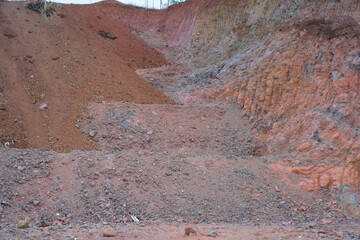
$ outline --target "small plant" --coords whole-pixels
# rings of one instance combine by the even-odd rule
[[[45,18],[51,16],[51,13],[52,15],[54,11],[55,13],[55,9],[50,6],[47,2],[46,0],[36,0],[32,2],[30,2],[27,6],[27,8],[36,12],[40,13]]]

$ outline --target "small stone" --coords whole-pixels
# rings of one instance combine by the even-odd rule
[[[94,137],[95,136],[97,132],[95,131],[90,131],[89,136]]]
[[[341,238],[345,237],[344,236],[343,232],[339,231],[335,233],[337,234],[336,235]]]
[[[48,108],[47,104],[43,103],[45,104],[42,104],[39,106],[40,110],[44,111],[48,109]]]
[[[17,223],[17,228],[22,229],[23,229],[29,228],[29,222],[25,220],[22,220]]]
[[[291,219],[290,221],[287,222],[283,221],[282,224],[285,225],[291,225],[292,223]]]
[[[33,206],[34,204],[35,206],[39,205],[40,202],[37,200],[33,200],[32,204],[33,202]]]
[[[76,240],[76,238],[74,236],[68,235],[65,237],[65,240]]]
[[[186,229],[185,227],[185,235],[189,236],[192,235],[196,235],[196,231],[191,227],[187,227]]]
[[[103,236],[106,237],[115,237],[116,233],[116,231],[112,228],[105,228],[103,231]]]
[[[217,237],[218,235],[219,234],[215,232],[211,232],[207,235],[213,237]]]
[[[311,147],[311,143],[309,142],[304,142],[300,144],[297,148],[298,151],[301,152],[306,151]]]
[[[5,206],[11,206],[11,203],[10,203],[6,201],[2,201],[1,204]]]

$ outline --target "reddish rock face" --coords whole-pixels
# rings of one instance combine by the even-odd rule
[[[271,156],[287,155],[290,160],[286,165],[292,167],[327,165],[331,167],[323,173],[318,173],[307,177],[314,181],[322,179],[314,188],[323,187],[332,189],[336,184],[329,184],[329,181],[338,184],[349,183],[357,183],[357,170],[358,162],[356,158],[360,148],[360,104],[360,11],[357,4],[350,0],[338,2],[332,1],[318,1],[307,4],[303,1],[296,2],[268,1],[254,2],[229,0],[208,7],[199,15],[187,45],[181,50],[178,58],[183,62],[170,67],[148,70],[142,70],[137,72],[155,84],[159,84],[168,96],[179,102],[187,104],[216,102],[225,103],[236,103],[241,107],[245,117],[251,123],[254,134],[266,144],[265,153]],[[334,169],[340,177],[332,179]]]
[[[360,30],[358,22],[359,12],[354,9],[346,16],[335,14],[344,4],[334,5],[330,15],[316,10],[315,5],[310,8],[300,4],[304,14],[298,15],[286,20],[280,16],[273,21],[273,27],[268,25],[262,26],[252,25],[263,23],[259,16],[250,16],[242,25],[249,26],[251,30],[242,31],[241,24],[231,31],[236,34],[237,40],[232,41],[241,45],[247,37],[254,36],[253,41],[258,43],[246,44],[251,49],[237,49],[222,58],[224,66],[217,76],[217,82],[204,89],[200,88],[192,94],[185,97],[183,102],[211,102],[238,103],[249,116],[252,121],[260,121],[260,125],[255,126],[259,133],[261,138],[268,143],[270,152],[275,153],[282,153],[290,151],[303,141],[313,142],[313,148],[323,148],[323,144],[330,143],[334,145],[331,151],[341,142],[340,138],[352,139],[357,140],[353,132],[360,125],[355,116],[359,114],[358,105],[360,84],[359,71],[357,70],[360,47],[358,41]],[[276,6],[268,11],[268,15],[273,15],[278,10]],[[230,45],[230,40],[223,39],[216,42]],[[257,29],[262,27],[266,30],[261,34],[256,36]],[[333,136],[337,138],[340,142],[333,141]],[[249,10],[244,9],[245,13],[251,11],[251,5]],[[227,14],[219,12],[221,17]],[[262,5],[269,6],[265,1]],[[216,41],[211,39],[210,44]],[[229,18],[234,18],[230,13]]]

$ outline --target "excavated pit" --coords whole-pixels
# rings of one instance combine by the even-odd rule
[[[360,85],[360,8],[352,1],[279,1],[193,0],[161,11],[147,10],[108,1],[90,5],[71,5],[53,4],[54,14],[45,19],[19,2],[0,2],[0,123],[0,239],[68,239],[72,236],[83,239],[103,239],[103,228],[115,228],[115,239],[209,239],[208,233],[215,231],[219,239],[351,239],[359,236],[357,219],[360,215],[358,188],[360,149],[359,93]],[[25,219],[30,222],[30,229],[17,229],[16,223]],[[184,229],[190,226],[197,232],[195,236],[184,236]]]

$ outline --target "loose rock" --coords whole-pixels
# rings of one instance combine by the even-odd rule
[[[192,235],[196,235],[196,231],[191,227],[187,227],[186,229],[185,227],[185,235],[188,236]]]
[[[65,240],[76,240],[76,238],[74,236],[68,235],[65,237]]]
[[[116,231],[112,228],[105,228],[103,231],[103,236],[106,237],[115,237],[116,233]]]
[[[217,237],[218,235],[219,234],[215,232],[211,232],[207,235],[213,237]]]
[[[95,136],[97,132],[95,131],[90,131],[89,136],[94,137]]]
[[[48,109],[48,108],[47,104],[43,103],[45,104],[42,104],[39,106],[40,110],[44,111]]]
[[[29,228],[29,222],[25,220],[22,220],[17,223],[17,228],[22,229],[23,229]]]

